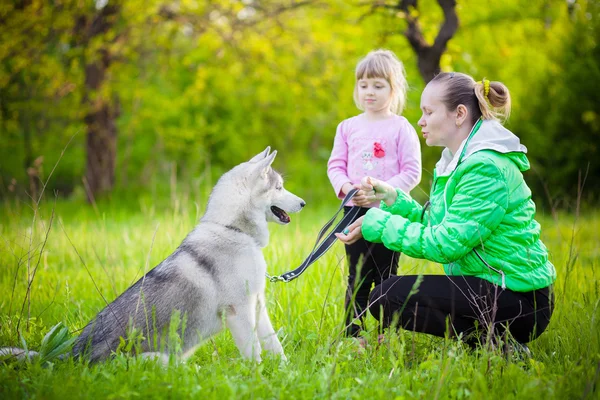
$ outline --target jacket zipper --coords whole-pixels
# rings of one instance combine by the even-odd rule
[[[504,291],[506,288],[505,274],[502,270],[494,268],[490,264],[486,262],[476,249],[474,247],[473,251],[485,266],[489,269],[501,275],[501,286]],[[481,124],[483,120],[481,118],[476,124],[473,130],[468,137],[467,142],[470,140],[474,134],[478,131]],[[452,175],[456,170],[461,163],[465,152],[467,148],[467,144],[466,142],[456,166],[454,170],[450,175]],[[445,212],[447,212],[447,193],[446,195],[447,184],[446,184],[443,195],[444,201]]]

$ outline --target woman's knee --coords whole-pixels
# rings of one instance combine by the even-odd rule
[[[387,319],[387,316],[389,312],[389,307],[385,299],[381,296],[375,295],[375,291],[380,285],[375,287],[369,296],[369,303],[368,307],[371,314],[376,320],[384,322],[384,326]]]
[[[375,287],[371,292],[369,296],[368,309],[372,316],[378,320],[381,320],[385,314],[385,309],[387,308],[387,304],[386,300],[382,294],[381,288],[382,284]]]
[[[415,276],[394,276],[385,280],[371,291],[369,299],[369,309],[372,315],[379,320],[383,317],[390,319],[394,313],[403,310],[416,280]]]
[[[393,306],[392,303],[397,302],[390,298],[390,294],[394,298],[396,297],[396,293],[395,289],[391,294],[391,290],[397,283],[398,277],[392,277],[385,280],[380,284],[375,286],[375,287],[371,292],[369,298],[369,309],[371,313],[376,319],[380,319],[385,315],[389,315]]]

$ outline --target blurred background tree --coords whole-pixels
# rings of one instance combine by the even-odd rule
[[[549,204],[559,208],[572,207],[578,196],[596,203],[600,200],[600,164],[598,156],[600,149],[600,50],[598,44],[600,37],[600,1],[570,1],[564,17],[567,22],[561,27],[562,35],[548,37],[548,67],[541,71],[534,83],[535,89],[526,114],[519,115],[522,122],[524,138],[529,145],[534,171],[538,179],[535,187],[546,194]]]
[[[513,96],[514,109],[509,126],[527,145],[534,172],[525,174],[537,199],[553,207],[572,207],[582,180],[586,176],[583,198],[591,205],[600,201],[600,110],[597,86],[599,75],[599,0],[590,0],[422,1],[266,0],[95,1],[61,0],[26,0],[0,3],[0,197],[30,194],[35,198],[55,165],[47,190],[87,198],[105,197],[116,191],[169,193],[174,185],[196,194],[201,186],[210,186],[221,173],[269,145],[280,150],[277,167],[288,176],[288,185],[307,199],[335,198],[326,177],[326,163],[338,122],[359,112],[352,101],[353,70],[358,59],[376,47],[390,48],[404,61],[411,90],[405,115],[416,127],[421,89],[436,70],[454,70],[507,83]],[[424,178],[414,197],[423,198],[429,189],[431,172],[441,150],[423,145]]]

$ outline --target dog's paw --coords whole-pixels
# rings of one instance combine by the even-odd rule
[[[145,352],[141,354],[140,353],[140,358],[146,360],[152,360],[157,362],[166,367],[167,366],[169,365],[169,355],[159,352]]]

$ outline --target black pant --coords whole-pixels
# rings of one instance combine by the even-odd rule
[[[362,328],[355,322],[357,318],[363,324],[368,304],[370,291],[373,284],[378,285],[391,276],[396,274],[398,266],[399,253],[390,250],[381,244],[375,244],[362,239],[352,244],[344,246],[349,264],[349,274],[345,301],[346,323],[346,336],[357,336]],[[370,208],[361,208],[356,218],[363,216]],[[348,213],[351,207],[344,207],[344,214]]]
[[[487,281],[475,277],[436,275],[408,276],[394,276],[384,281],[371,292],[369,310],[374,317],[382,321],[383,326],[388,327],[394,320],[404,329],[431,334],[439,337],[463,335],[464,341],[473,346],[484,341],[489,333],[504,340],[507,330],[517,342],[526,343],[538,337],[546,328],[550,320],[554,305],[554,298],[552,286],[529,292],[515,292],[495,285]]]

